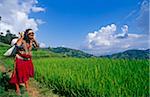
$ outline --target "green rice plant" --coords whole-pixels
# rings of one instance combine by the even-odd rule
[[[39,59],[34,59],[35,69],[36,73],[35,74],[35,79],[36,79],[42,83],[47,85],[50,88],[54,90],[54,92],[67,96],[80,97],[87,97],[108,96],[149,96],[148,89],[149,85],[149,60],[139,60],[117,59],[95,58],[85,58],[81,59],[77,58],[43,58]]]
[[[37,52],[33,50],[33,59],[35,70],[35,79],[45,85],[51,89],[55,92],[68,97],[103,97],[107,96],[120,97],[127,97],[125,96],[131,97],[135,96],[136,97],[148,97],[150,93],[149,92],[149,79],[150,81],[149,72],[149,66],[150,61],[148,60],[140,60],[118,59],[96,58],[62,58],[61,54],[59,58],[54,58],[59,55],[52,54],[54,55],[52,55],[47,53],[46,51],[38,50]],[[2,62],[5,63],[5,67],[13,69],[14,63],[14,58],[7,58],[2,56],[6,50],[10,47],[8,46],[1,46],[0,49],[0,61],[4,61]]]

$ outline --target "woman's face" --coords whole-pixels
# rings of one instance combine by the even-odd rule
[[[29,39],[33,39],[34,37],[34,32],[31,30],[29,30],[28,35]]]

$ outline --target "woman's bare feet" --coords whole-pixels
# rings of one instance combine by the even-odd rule
[[[28,81],[26,81],[25,84],[26,91],[29,93],[29,88],[28,90],[29,84],[28,86]]]
[[[16,94],[19,96],[21,96],[20,90],[16,90]]]
[[[20,91],[19,84],[16,83],[16,91],[17,95],[21,95]]]

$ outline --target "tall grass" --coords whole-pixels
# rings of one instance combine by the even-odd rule
[[[129,97],[138,96],[149,96],[149,61],[147,60],[131,60],[111,59],[91,58],[87,59],[69,58],[44,58],[40,59],[36,59],[34,60],[35,68],[35,79],[46,85],[50,88],[54,89],[54,91],[60,94],[70,97],[70,96],[75,97],[88,97],[109,96],[131,96]]]
[[[143,96],[144,97],[149,96],[149,64],[150,60],[130,60],[116,59],[94,58],[81,58],[83,59],[76,58],[49,58],[57,55],[50,55],[46,52],[39,51],[37,52],[33,52],[34,57],[33,55],[33,60],[35,68],[35,79],[37,80],[48,87],[54,90],[54,92],[70,97],[97,97],[101,96],[101,97],[105,96],[107,97],[112,96],[116,97],[117,96],[121,97],[125,96],[132,97],[139,97]],[[0,61],[5,64],[6,68],[12,68],[13,71],[14,58],[9,58],[3,57],[4,52],[10,47],[8,46],[0,46]],[[39,58],[41,57],[41,54],[43,58]]]

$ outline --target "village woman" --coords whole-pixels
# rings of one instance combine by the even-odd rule
[[[32,29],[28,29],[22,34],[21,32],[20,37],[17,41],[16,44],[15,43],[17,49],[17,53],[15,57],[14,70],[14,71],[11,77],[10,82],[11,83],[16,85],[16,92],[19,96],[20,94],[20,89],[19,85],[20,83],[24,83],[27,91],[28,91],[28,85],[29,87],[28,82],[30,77],[34,77],[34,67],[32,61],[32,55],[31,51],[33,46],[36,48],[38,47],[38,43],[36,41],[34,37],[34,33]]]

